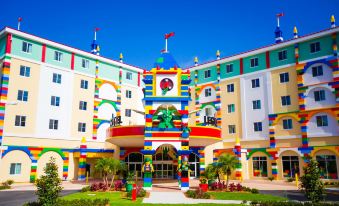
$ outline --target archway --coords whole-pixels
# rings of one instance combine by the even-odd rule
[[[55,160],[56,165],[58,166],[58,174],[61,179],[63,176],[63,160],[61,156],[57,152],[51,151],[47,151],[49,152],[44,153],[39,159],[37,163],[37,178],[40,178],[41,175],[45,174],[44,169],[46,165],[50,160],[50,159],[52,156]]]
[[[153,178],[158,179],[176,179],[177,175],[176,176],[178,164],[177,157],[177,150],[173,145],[169,144],[164,144],[159,146],[156,150],[156,152],[153,156],[153,165],[154,169]]]

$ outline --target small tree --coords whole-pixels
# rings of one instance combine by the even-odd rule
[[[220,168],[223,174],[227,176],[226,187],[227,189],[228,187],[228,186],[230,175],[231,175],[233,170],[235,169],[238,162],[236,156],[228,154],[224,154],[219,157],[218,162]]]
[[[304,192],[306,197],[313,202],[318,202],[322,200],[323,200],[324,186],[320,178],[321,177],[320,170],[316,161],[311,159],[309,163],[304,168],[304,174],[300,179],[301,183],[300,187]]]
[[[110,158],[101,158],[103,159],[98,159],[95,166],[95,170],[101,172],[103,176],[103,180],[104,184],[108,186],[108,175],[112,175],[111,184],[112,187],[114,180],[116,174],[120,171],[126,170],[125,169],[125,164],[119,160],[118,159]]]
[[[125,163],[117,159],[110,158],[110,168],[111,172],[110,172],[112,176],[111,183],[111,187],[112,187],[114,182],[115,176],[115,175],[121,171],[123,171],[127,168],[126,167]]]
[[[36,193],[38,196],[38,201],[41,205],[46,206],[52,206],[56,204],[56,201],[59,196],[59,194],[62,190],[61,183],[62,182],[58,175],[58,168],[55,162],[55,158],[51,157],[49,162],[47,163],[45,168],[44,169],[45,175],[40,176],[36,181],[37,190]]]

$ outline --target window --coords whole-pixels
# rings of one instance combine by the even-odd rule
[[[17,175],[21,174],[21,163],[11,163],[10,166],[10,175]]]
[[[283,122],[283,129],[288,130],[293,128],[292,121],[292,119],[284,119]]]
[[[314,53],[320,51],[321,47],[320,49],[320,42],[314,42],[316,43],[311,43],[310,46],[310,53]]]
[[[260,156],[262,157],[253,157],[253,176],[258,177],[267,177],[267,157]]]
[[[258,65],[258,58],[254,58],[250,59],[250,67],[252,68],[253,67],[257,67]]]
[[[209,107],[205,108],[205,116],[212,117],[213,116],[212,113],[212,108],[207,108]]]
[[[130,72],[126,72],[126,79],[131,80],[132,80],[132,73]]]
[[[319,66],[312,67],[312,75],[313,77],[322,76],[323,74],[323,68],[320,64]]]
[[[318,155],[317,154],[316,159],[319,164],[320,171],[321,175],[321,178],[326,179],[338,179],[337,173],[336,156],[334,155]]]
[[[79,122],[78,125],[78,132],[86,132],[86,123]]]
[[[85,101],[80,101],[79,105],[79,109],[82,110],[87,110],[87,102]]]
[[[22,47],[22,51],[28,53],[32,53],[32,44],[27,42],[23,42]]]
[[[283,51],[278,52],[278,57],[279,61],[286,60],[287,58],[287,50],[283,50]]]
[[[281,73],[280,76],[280,83],[284,83],[289,82],[289,73],[287,72],[283,73]]]
[[[24,66],[21,65],[20,68],[20,76],[29,77],[30,75],[30,67]]]
[[[325,91],[324,90],[320,90],[318,91],[314,91],[314,95],[315,101],[324,101],[326,99],[325,96]]]
[[[237,132],[236,131],[235,125],[228,125],[229,133],[229,134],[233,134]]]
[[[257,77],[257,79],[253,79],[251,80],[252,84],[252,88],[255,88],[260,87],[260,81]]]
[[[211,70],[205,70],[204,73],[204,77],[207,78],[211,77]]]
[[[290,177],[294,178],[295,176],[295,174],[299,174],[299,161],[298,156],[282,156],[283,172],[283,176],[286,178]]]
[[[60,106],[60,97],[55,96],[51,96],[51,105],[54,106]]]
[[[79,86],[83,89],[88,89],[88,81],[86,80],[81,80],[81,86]]]
[[[233,72],[233,64],[227,64],[226,67],[226,73],[230,73]]]
[[[19,101],[23,101],[27,102],[28,100],[28,91],[20,90],[18,90],[17,100]]]
[[[205,91],[205,97],[207,97],[211,96],[211,88],[206,88]]]
[[[26,123],[26,116],[24,116],[16,115],[15,118],[15,126],[25,127]]]
[[[318,127],[328,126],[328,120],[327,115],[319,115],[321,116],[316,116],[316,120],[317,126]]]
[[[85,68],[89,68],[89,60],[83,59],[82,60],[82,67]]]
[[[235,105],[233,104],[228,104],[228,113],[232,113],[235,112]]]
[[[125,109],[125,116],[127,117],[131,117],[131,109]]]
[[[53,73],[53,82],[56,83],[62,84],[61,83],[61,76],[62,78],[61,74]]]
[[[252,108],[255,109],[261,109],[261,101],[259,100],[255,100],[253,101],[252,102]]]
[[[132,91],[128,90],[126,90],[126,98],[131,98],[132,96]]]
[[[282,96],[281,98],[282,106],[286,106],[291,105],[291,100],[289,95],[287,96]]]
[[[227,87],[227,92],[229,93],[234,92],[234,84],[228,84]]]
[[[49,129],[57,130],[58,128],[58,120],[50,119],[49,122]]]
[[[254,122],[254,131],[257,132],[262,131],[262,122]]]
[[[54,60],[57,61],[62,62],[63,58],[63,53],[56,51],[55,50],[54,56]]]

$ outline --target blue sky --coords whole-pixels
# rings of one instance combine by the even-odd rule
[[[260,0],[256,1],[198,0],[143,0],[80,1],[62,0],[54,1],[42,0],[18,1],[13,0],[3,2],[0,18],[0,27],[9,26],[16,28],[17,19],[20,15],[23,19],[21,30],[30,33],[84,50],[90,50],[90,44],[93,38],[93,29],[97,27],[101,28],[98,35],[102,56],[118,59],[121,51],[124,55],[124,62],[149,69],[164,47],[164,34],[174,30],[175,36],[169,39],[169,50],[174,56],[180,66],[184,68],[193,65],[193,57],[198,56],[200,63],[214,59],[216,50],[220,49],[222,57],[234,54],[269,44],[274,42],[274,31],[276,24],[275,14],[283,11],[285,15],[281,20],[281,26],[285,39],[292,38],[294,25],[298,26],[299,36],[331,27],[329,18],[333,14],[337,17],[339,25],[339,0]]]

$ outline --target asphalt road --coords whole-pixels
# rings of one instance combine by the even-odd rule
[[[35,201],[37,200],[37,196],[35,195],[35,191],[30,190],[28,191],[0,191],[0,206],[21,206],[25,203]],[[62,196],[80,191],[78,190],[65,190],[61,192],[61,196]]]
[[[307,201],[306,197],[304,195],[301,191],[295,190],[289,190],[285,191],[281,190],[260,190],[260,193],[265,194],[269,194],[277,196],[285,197],[289,199],[290,200],[303,201]],[[328,201],[339,201],[339,193],[329,192],[327,194],[326,192],[325,200]]]

